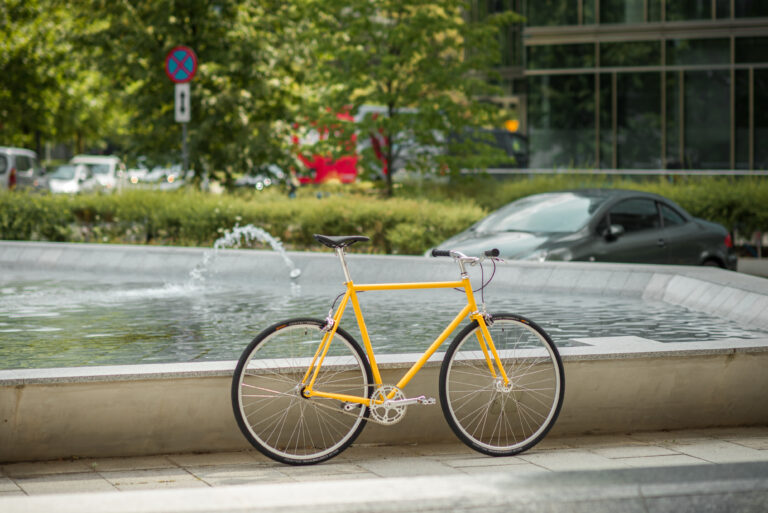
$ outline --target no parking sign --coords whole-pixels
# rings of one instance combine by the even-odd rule
[[[177,46],[167,54],[165,64],[165,70],[168,77],[175,83],[185,83],[191,81],[195,74],[197,69],[197,58],[193,50],[184,46]]]
[[[166,55],[165,64],[165,71],[170,80],[175,83],[175,121],[182,124],[182,151],[183,167],[185,174],[189,167],[189,154],[187,146],[187,124],[191,120],[190,87],[189,83],[196,73],[198,64],[197,57],[193,50],[185,46],[177,46]]]

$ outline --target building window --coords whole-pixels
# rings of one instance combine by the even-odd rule
[[[657,66],[661,64],[661,43],[658,41],[637,41],[639,42],[604,43],[600,43],[600,63],[601,67],[637,66]]]
[[[617,75],[616,86],[616,159],[618,168],[627,169],[655,169],[661,167],[660,157],[661,141],[661,77],[658,72],[652,73],[622,73]]]
[[[751,63],[768,62],[768,37],[749,37],[745,38],[735,38],[735,63]]]
[[[548,45],[534,46],[529,46],[527,56],[527,69],[533,69],[576,68],[595,67],[595,46],[592,42],[587,44]]]
[[[684,145],[688,169],[730,169],[730,72],[726,70],[711,70],[709,71],[685,71],[684,76],[684,137]]]
[[[768,169],[768,135],[768,70],[764,69],[756,69],[754,72],[754,85],[753,83],[754,97],[754,169]]]
[[[579,25],[579,2],[576,0],[536,0],[527,2],[527,12],[525,13],[528,26],[552,26],[575,25]]]
[[[594,165],[595,148],[595,133],[594,74],[583,74],[581,75],[558,75],[534,76],[529,78],[528,111],[528,120],[531,154],[534,158],[529,165],[534,168],[570,166],[587,166]]]
[[[645,0],[600,0],[600,24],[623,23],[643,23],[645,20]]]
[[[701,19],[712,19],[712,0],[666,0],[666,21],[685,21]]]
[[[735,132],[735,169],[749,169],[751,160],[750,155],[750,124],[750,70],[735,70],[735,101],[734,110]]]
[[[712,39],[678,39],[668,40],[666,44],[667,60],[667,65],[691,65],[714,64],[730,64],[730,41],[726,38],[714,38]]]
[[[768,17],[768,3],[764,0],[734,0],[735,18],[745,17]]]

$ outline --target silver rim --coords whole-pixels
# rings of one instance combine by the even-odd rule
[[[501,452],[521,450],[538,439],[547,429],[555,417],[560,401],[562,379],[554,351],[542,336],[527,324],[511,319],[497,318],[489,329],[511,384],[505,388],[500,378],[494,379],[490,372],[477,338],[479,327],[469,333],[459,344],[448,365],[445,381],[445,392],[448,408],[457,428],[471,441],[490,452]]]
[[[353,436],[364,419],[365,408],[354,408],[351,412],[344,410],[341,401],[318,398],[305,399],[300,395],[303,387],[301,380],[323,336],[320,325],[305,323],[287,326],[268,335],[252,351],[239,377],[238,400],[241,417],[255,441],[265,449],[282,458],[299,461],[316,459],[333,454]],[[365,396],[369,384],[363,361],[350,342],[337,333],[315,384],[316,390],[361,396]]]

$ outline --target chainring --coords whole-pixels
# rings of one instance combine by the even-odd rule
[[[369,409],[372,420],[381,424],[390,425],[399,422],[405,415],[407,408],[406,404],[393,404],[393,401],[397,401],[405,399],[403,392],[394,386],[382,385],[373,392],[370,398],[370,404]],[[395,390],[394,396],[390,399],[387,397]]]

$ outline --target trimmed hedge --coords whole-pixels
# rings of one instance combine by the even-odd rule
[[[768,231],[768,177],[721,177],[705,176],[655,177],[632,179],[610,176],[563,173],[532,177],[525,176],[501,180],[485,176],[473,179],[461,188],[432,184],[411,187],[403,191],[404,195],[416,197],[424,195],[446,201],[452,198],[470,199],[488,211],[494,210],[512,201],[528,195],[551,191],[581,188],[622,188],[657,193],[677,203],[694,216],[722,224],[732,232],[737,232],[748,236],[755,231]]]
[[[364,234],[372,238],[372,244],[361,246],[360,251],[399,254],[418,254],[471,224],[486,213],[483,209],[469,202],[450,203],[398,198],[384,200],[365,196],[345,196],[337,195],[291,199],[275,194],[257,194],[241,196],[219,196],[188,190],[169,192],[138,190],[112,195],[83,195],[67,197],[10,192],[0,193],[0,238],[10,240],[39,240],[211,246],[216,239],[236,225],[254,224],[280,239],[288,249],[320,249],[312,235],[316,233],[339,234]]]
[[[399,254],[419,254],[467,227],[493,209],[523,196],[546,191],[586,187],[617,187],[655,192],[675,201],[695,216],[717,222],[744,235],[768,228],[768,180],[761,178],[711,178],[705,177],[632,181],[585,175],[553,175],[501,181],[486,178],[450,185],[422,185],[417,188],[403,187],[396,198],[380,199],[373,190],[362,188],[340,188],[329,190],[302,188],[300,198],[290,199],[276,191],[227,195],[206,194],[190,189],[168,192],[148,190],[131,190],[120,194],[63,196],[29,194],[21,192],[0,192],[0,239],[185,245],[210,247],[216,239],[236,225],[256,225],[282,240],[287,249],[321,249],[311,235],[315,233],[338,234],[363,234],[371,237],[373,243],[352,248],[367,252]]]

